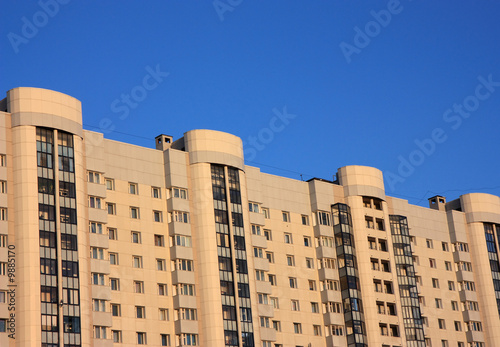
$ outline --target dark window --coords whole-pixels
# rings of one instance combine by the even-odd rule
[[[64,332],[77,333],[81,332],[80,331],[80,318],[78,317],[73,317],[65,316],[63,317],[64,325]]]
[[[241,298],[249,298],[250,296],[249,288],[248,284],[242,283],[238,283],[238,296]]]
[[[78,277],[78,264],[77,262],[67,261],[62,261],[62,276],[69,277]]]

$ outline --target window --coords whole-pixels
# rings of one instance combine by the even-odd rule
[[[304,236],[303,238],[304,242],[304,246],[307,247],[312,247],[311,238],[307,236]]]
[[[448,341],[446,340],[441,340],[441,346],[444,347],[449,347]]]
[[[120,284],[119,279],[115,278],[111,278],[110,281],[110,286],[112,291],[119,291],[120,289]]]
[[[455,332],[456,331],[462,331],[461,322],[458,321],[454,321]]]
[[[260,293],[258,293],[258,303],[261,304],[268,305],[268,298],[269,298],[268,294]]]
[[[175,198],[186,199],[187,199],[187,190],[182,188],[181,188],[174,187],[169,190],[171,197]]]
[[[264,271],[260,270],[256,270],[255,273],[256,271],[256,280],[259,281],[265,281],[265,275]]]
[[[363,197],[363,206],[366,208],[371,208],[371,199],[368,197]]]
[[[450,291],[454,291],[455,289],[455,285],[453,281],[448,281],[448,288]]]
[[[270,322],[268,317],[260,317],[260,326],[265,328],[269,328],[270,326]]]
[[[302,328],[301,323],[293,323],[294,331],[295,334],[302,334]]]
[[[0,193],[7,193],[7,182],[2,180],[0,180]]]
[[[309,288],[309,290],[314,291],[318,290],[317,289],[316,282],[315,280],[308,280]]]
[[[93,311],[98,312],[105,312],[105,300],[95,299],[93,299]]]
[[[192,240],[190,236],[178,235],[174,235],[176,236],[172,236],[171,241],[172,245],[184,247],[191,247],[192,243]]]
[[[170,346],[170,335],[168,334],[160,334],[161,344],[161,346]]]
[[[370,260],[371,265],[371,269],[377,271],[379,271],[380,270],[379,261],[378,259],[372,258]]]
[[[164,247],[165,246],[164,237],[163,235],[159,235],[155,234],[154,237],[154,242],[155,246],[162,247]]]
[[[181,335],[177,335],[177,346],[198,346],[198,335],[194,334],[179,334]]]
[[[165,321],[169,320],[169,314],[168,309],[164,308],[159,308],[159,320],[164,321]]]
[[[112,203],[106,203],[107,209],[108,214],[111,215],[116,215],[116,204]]]
[[[265,257],[263,255],[264,253],[262,248],[254,247],[254,257],[261,258]]]
[[[325,211],[317,211],[318,224],[321,225],[330,226],[331,224],[330,213]]]
[[[142,256],[134,256],[132,257],[133,263],[133,267],[136,268],[141,268],[143,267]]]
[[[91,247],[90,250],[90,255],[92,259],[104,260],[104,249],[102,248],[95,247]]]
[[[137,332],[137,344],[140,345],[145,345],[147,344],[146,339],[146,333],[144,332]]]
[[[6,298],[7,296],[6,293],[7,295],[6,291],[0,291],[0,303],[6,303]]]
[[[441,299],[437,298],[435,300],[435,304],[436,308],[441,309],[443,308],[442,301]]]
[[[390,325],[390,335],[394,337],[399,337],[399,327],[396,325]]]
[[[132,231],[131,233],[132,243],[134,243],[138,244],[142,243],[141,238],[141,233],[137,231]]]
[[[166,271],[166,263],[165,259],[156,259],[157,269],[159,271]]]
[[[167,286],[166,284],[158,283],[158,295],[163,296],[169,295],[167,293]]]
[[[137,183],[130,183],[129,181],[129,193],[132,194],[137,195],[138,193],[138,187]]]
[[[388,332],[387,324],[384,324],[380,323],[379,326],[380,330],[380,334],[383,336],[387,336],[389,335]]]
[[[446,242],[442,242],[442,250],[448,252],[449,250],[448,243]]]
[[[92,208],[101,209],[101,205],[102,199],[100,197],[90,196],[89,197],[89,207]]]
[[[160,211],[153,211],[153,220],[156,222],[161,222],[163,221],[162,216],[162,212]]]
[[[298,311],[300,310],[299,301],[297,300],[291,300],[291,310],[294,311]]]
[[[130,217],[133,219],[139,219],[140,217],[139,208],[137,207],[130,207]]]
[[[313,332],[314,336],[321,336],[321,326],[317,325],[313,325]]]
[[[140,281],[135,281],[133,282],[134,286],[134,292],[137,293],[144,293],[144,282]]]
[[[279,309],[279,299],[276,297],[270,297],[272,306],[274,307],[272,308]]]
[[[0,165],[1,167],[5,167],[6,165],[6,155],[4,154],[0,154]]]
[[[115,343],[121,343],[122,341],[122,331],[116,330],[112,330],[112,335],[114,344]]]
[[[454,311],[458,311],[459,309],[458,302],[456,301],[451,301],[452,310]]]
[[[274,253],[272,252],[266,252],[266,258],[268,259],[269,263],[274,263]]]
[[[103,224],[101,223],[90,221],[89,224],[89,232],[92,233],[102,234],[103,232]]]
[[[313,269],[314,267],[314,262],[312,258],[306,258],[306,267],[310,269]]]
[[[292,238],[292,234],[290,233],[284,233],[284,242],[288,244],[292,244],[293,242]]]
[[[309,219],[307,215],[301,215],[302,226],[303,225],[309,225]]]
[[[438,319],[438,323],[439,329],[446,329],[445,320],[443,319]]]
[[[374,208],[378,210],[382,210],[382,200],[374,198],[373,201]]]
[[[289,284],[290,288],[297,288],[297,279],[293,277],[289,277]]]
[[[101,182],[100,183],[101,178],[101,174],[97,172],[89,171],[88,172],[88,182],[93,183],[100,184]]]
[[[268,280],[272,286],[277,286],[277,283],[276,276],[272,274],[269,274],[268,276]]]
[[[314,313],[319,313],[319,304],[316,302],[311,302],[311,312]]]
[[[366,228],[373,229],[374,229],[374,226],[373,217],[370,217],[366,216],[365,219]]]
[[[431,248],[432,250],[433,246],[433,241],[430,239],[426,239],[426,244],[427,248]]]
[[[161,197],[161,192],[160,188],[156,187],[152,187],[151,192],[153,198],[157,198],[160,199]]]
[[[390,294],[394,294],[393,289],[393,285],[391,281],[384,281],[384,285],[385,293]]]
[[[109,239],[112,240],[116,240],[118,239],[117,234],[117,230],[113,228],[109,228],[107,229],[108,231]]]
[[[143,306],[135,306],[136,314],[136,318],[142,319],[146,318],[145,315],[145,307]]]
[[[378,314],[385,314],[385,306],[384,302],[377,301],[376,303],[377,307],[377,310]]]
[[[389,315],[395,316],[397,315],[396,310],[396,305],[393,303],[387,303],[387,310]]]
[[[186,308],[181,308],[177,310],[175,310],[175,320],[197,320],[197,311],[196,309]]]
[[[458,243],[454,243],[453,246],[454,251],[459,252],[469,252],[469,248],[467,243],[457,242]]]
[[[178,211],[174,211],[170,213],[169,214],[171,223],[172,222],[189,223],[189,214],[186,212]]]
[[[261,227],[258,225],[256,225],[252,224],[251,226],[252,230],[252,234],[257,235],[261,235]]]
[[[273,329],[277,331],[277,332],[281,332],[281,322],[279,321],[272,321],[273,325]]]
[[[264,230],[264,235],[266,238],[266,240],[271,241],[272,241],[272,235],[271,230],[265,229]]]
[[[115,180],[108,178],[105,179],[106,189],[109,190],[115,190],[115,186],[114,181]]]
[[[369,249],[377,250],[377,245],[376,238],[368,237]]]
[[[379,250],[384,252],[388,252],[387,241],[383,239],[379,239],[378,244],[379,242]]]
[[[195,288],[193,284],[176,284],[178,285],[174,286],[174,291],[175,291],[174,295],[181,295],[194,296],[195,294]]]
[[[429,266],[432,268],[436,268],[436,260],[431,258],[429,258]]]
[[[425,297],[421,296],[418,297],[419,303],[420,305],[425,306],[426,306],[426,304]]]
[[[447,261],[445,261],[445,269],[448,271],[452,271],[452,267],[451,262]]]
[[[194,271],[193,261],[191,260],[182,259],[178,259],[173,262],[173,268],[182,271]]]
[[[268,208],[262,208],[262,213],[264,214],[264,218],[266,219],[270,219],[270,215],[269,210]]]
[[[384,291],[382,289],[382,282],[379,280],[373,280],[375,292],[380,292]]]
[[[335,269],[336,267],[336,263],[334,258],[320,258],[322,259],[318,259],[318,266],[321,270],[322,268]]]
[[[433,288],[439,288],[439,280],[435,278],[432,278],[432,284]]]
[[[99,339],[106,339],[107,337],[107,328],[103,326],[94,326],[94,338]]]
[[[390,262],[385,260],[381,260],[381,267],[383,272],[391,272],[390,266]]]
[[[289,212],[283,211],[282,212],[282,218],[283,222],[290,222],[290,216]]]
[[[111,310],[112,316],[118,317],[121,316],[121,305],[119,304],[111,304]]]
[[[287,255],[286,257],[287,261],[287,265],[290,266],[295,266],[295,262],[294,257],[293,255]]]
[[[249,212],[259,213],[259,204],[253,202],[249,202]]]
[[[96,273],[92,273],[92,284],[97,285],[104,285],[104,274]]]
[[[382,231],[386,230],[385,229],[384,220],[380,219],[377,218],[376,221],[376,229]]]

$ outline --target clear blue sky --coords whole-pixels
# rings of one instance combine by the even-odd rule
[[[498,23],[500,4],[495,1],[269,1],[234,0],[206,1],[46,1],[3,2],[1,14],[0,53],[0,93],[19,86],[40,87],[67,93],[82,101],[84,128],[104,132],[108,138],[152,148],[156,134],[165,133],[178,138],[186,131],[200,127],[233,133],[245,141],[247,164],[261,167],[262,171],[298,179],[316,177],[330,179],[340,166],[357,164],[377,167],[386,174],[386,194],[407,199],[413,204],[427,205],[427,198],[438,193],[451,200],[471,191],[500,195],[499,165],[500,85],[500,27]]]

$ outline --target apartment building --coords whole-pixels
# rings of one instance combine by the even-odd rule
[[[332,180],[314,178],[306,182],[268,174],[244,164],[242,141],[236,136],[212,130],[191,130],[178,140],[166,135],[157,136],[152,149],[105,139],[103,134],[82,129],[81,103],[73,97],[53,91],[34,88],[14,88],[0,102],[0,346],[208,346],[316,347],[321,346],[438,346],[479,347],[500,345],[500,265],[498,256],[500,232],[500,197],[487,194],[466,194],[451,202],[440,196],[429,198],[429,208],[410,205],[407,201],[385,195],[382,171],[371,167],[347,166],[339,169]]]

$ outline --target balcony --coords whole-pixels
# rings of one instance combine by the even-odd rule
[[[170,198],[168,199],[167,200],[167,210],[170,211],[184,211],[188,212],[190,210],[189,207],[189,200],[185,199],[177,198]]]
[[[195,284],[195,275],[193,271],[184,271],[176,270],[172,272],[172,284],[184,283],[189,284]]]
[[[272,305],[266,304],[258,304],[258,312],[259,316],[268,317],[274,317],[274,308]]]
[[[317,258],[336,258],[336,252],[334,248],[333,247],[319,246],[320,247],[316,247],[316,254]]]
[[[314,233],[315,237],[326,236],[330,237],[334,237],[334,233],[333,228],[332,226],[319,225],[319,224],[314,226]]]
[[[318,270],[319,279],[321,280],[330,279],[339,279],[339,275],[337,269],[333,269],[323,268]]]
[[[111,300],[111,290],[109,286],[101,285],[92,285],[92,298],[104,300],[108,300],[107,301]]]
[[[112,327],[112,317],[110,312],[92,312],[93,316],[93,325],[104,326]]]
[[[260,336],[262,340],[269,341],[276,341],[276,330],[272,328],[266,328],[260,327],[259,332],[260,330]]]
[[[255,281],[256,292],[261,293],[267,294],[271,294],[272,292],[272,287],[269,281]]]
[[[191,224],[189,223],[173,222],[169,222],[168,225],[169,235],[172,236],[175,234],[177,234],[191,236]]]
[[[265,236],[261,235],[256,235],[252,234],[251,238],[252,246],[258,247],[261,248],[267,248],[267,240]]]
[[[109,236],[110,235],[106,234],[89,233],[89,242],[90,246],[108,249],[109,247]]]
[[[108,260],[92,259],[90,259],[90,264],[91,272],[96,273],[110,274],[110,264]]]
[[[171,259],[188,259],[192,260],[193,258],[193,251],[191,247],[176,246],[172,246],[171,248],[170,246],[170,255]]]
[[[253,261],[255,269],[258,270],[269,271],[269,262],[267,258],[253,258]]]
[[[345,324],[344,317],[342,313],[338,313],[328,312],[323,314],[323,318],[325,326],[326,325],[343,325]]]
[[[263,226],[265,225],[265,221],[264,214],[261,213],[249,212],[249,220],[251,224],[254,224]]]
[[[198,321],[188,320],[178,320],[174,322],[175,326],[175,333],[178,334],[183,333],[187,333],[198,334],[199,329],[198,328]]]
[[[183,308],[197,308],[197,301],[196,296],[178,295],[177,295],[173,297],[173,303],[174,309]]]

